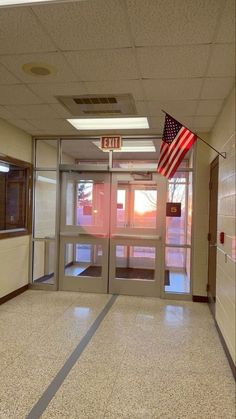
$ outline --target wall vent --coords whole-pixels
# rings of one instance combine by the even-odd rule
[[[69,111],[72,116],[78,117],[87,115],[92,116],[98,117],[99,115],[103,116],[116,115],[136,115],[137,113],[134,100],[131,94],[126,94],[116,95],[85,95],[81,96],[77,95],[71,96],[58,96],[57,98],[60,103]]]

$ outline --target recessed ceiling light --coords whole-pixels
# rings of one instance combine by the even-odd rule
[[[131,152],[129,153],[140,152],[145,153],[152,152],[156,152],[156,149],[154,145],[152,140],[143,140],[139,141],[131,140],[123,140],[122,146],[121,149],[113,150],[113,152]],[[93,144],[97,146],[100,150],[106,152],[110,150],[101,149],[100,141],[93,141]]]
[[[48,76],[54,74],[56,74],[57,71],[56,68],[50,65],[42,63],[38,63],[32,62],[30,63],[25,63],[22,67],[23,71],[28,74],[35,77],[43,77]]]
[[[125,117],[123,118],[95,118],[89,119],[91,118],[81,119],[83,118],[77,119],[67,119],[68,122],[73,125],[76,129],[81,130],[88,130],[121,129],[148,129],[149,127],[147,117]]]
[[[8,6],[25,5],[31,5],[43,3],[50,3],[55,2],[53,3],[64,2],[68,0],[0,0],[0,7]]]

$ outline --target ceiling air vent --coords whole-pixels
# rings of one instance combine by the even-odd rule
[[[71,115],[76,117],[90,115],[88,116],[93,116],[93,115],[97,117],[101,115],[103,116],[116,115],[136,115],[137,113],[135,105],[134,100],[131,94],[123,94],[119,95],[99,95],[67,96],[58,96],[57,98],[60,103],[69,111]]]

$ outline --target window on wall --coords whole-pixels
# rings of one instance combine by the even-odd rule
[[[0,156],[0,239],[20,235],[29,234],[31,227],[31,170],[31,164],[5,156]]]

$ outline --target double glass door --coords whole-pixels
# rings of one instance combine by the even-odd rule
[[[159,296],[164,276],[164,250],[163,246],[165,219],[166,186],[165,179],[155,173],[151,174],[92,172],[77,173],[63,172],[62,177],[61,207],[60,248],[60,270],[59,281],[60,289],[67,290],[135,295]]]

